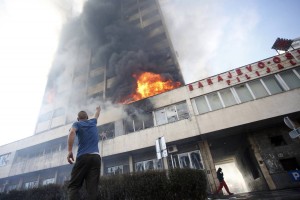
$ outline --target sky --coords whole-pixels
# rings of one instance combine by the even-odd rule
[[[300,14],[300,0],[176,0],[159,0],[161,4],[168,30],[178,57],[179,63],[186,83],[190,83],[204,78],[255,62],[276,54],[271,48],[277,37],[292,39],[300,37],[300,28],[299,24]],[[1,112],[0,117],[1,127],[0,146],[33,135],[45,88],[48,74],[58,43],[61,28],[68,18],[79,14],[84,0],[0,0],[0,91],[1,95],[0,108]]]

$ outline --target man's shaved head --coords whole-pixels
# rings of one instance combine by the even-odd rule
[[[87,120],[88,118],[88,116],[86,112],[84,111],[80,111],[78,114],[78,120]]]

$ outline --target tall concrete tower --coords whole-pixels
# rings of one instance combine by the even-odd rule
[[[41,107],[40,115],[36,127],[35,134],[36,134],[71,123],[79,110],[95,103],[109,101],[114,103],[118,103],[125,100],[136,86],[136,80],[133,78],[133,74],[140,74],[143,72],[150,72],[162,75],[164,79],[169,79],[180,84],[184,83],[183,79],[170,38],[167,31],[159,4],[157,0],[126,0],[119,1],[115,0],[111,1],[105,0],[100,1],[92,0],[88,0],[85,5],[82,14],[77,18],[70,21],[64,28],[55,60],[49,74],[48,83],[45,92],[45,97]]]

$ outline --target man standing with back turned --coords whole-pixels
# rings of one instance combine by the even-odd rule
[[[88,114],[84,111],[80,111],[78,114],[77,122],[73,123],[68,136],[68,154],[67,159],[70,164],[74,164],[74,159],[72,149],[75,137],[76,135],[78,138],[78,148],[75,165],[74,166],[71,173],[71,179],[68,188],[68,195],[70,200],[79,199],[79,191],[82,185],[85,180],[87,192],[90,200],[97,200],[98,187],[100,172],[101,158],[99,152],[98,143],[99,139],[97,127],[97,120],[99,116],[101,111],[100,106],[98,106],[95,113],[94,118],[88,120]]]

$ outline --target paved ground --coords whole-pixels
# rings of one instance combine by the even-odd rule
[[[215,199],[213,200],[222,199],[232,199],[232,200],[236,199],[263,200],[300,200],[300,188],[296,188],[298,189],[287,189],[283,190],[267,191],[254,192],[235,194],[230,196],[226,195],[209,195],[208,200],[210,200]]]

